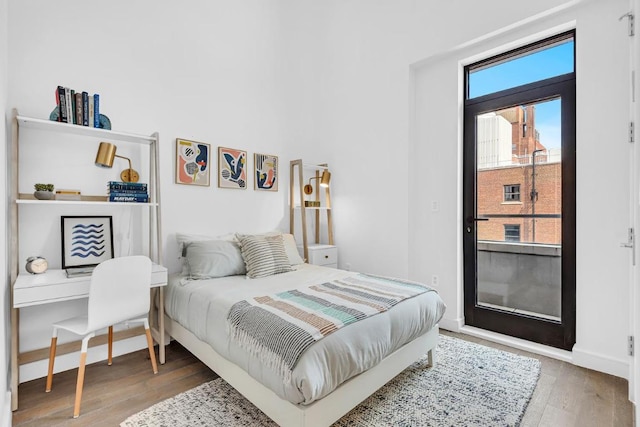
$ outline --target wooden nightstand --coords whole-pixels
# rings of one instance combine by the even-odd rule
[[[334,268],[337,268],[337,262],[338,250],[337,246],[333,245],[316,244],[314,245],[309,245],[308,248],[309,259],[306,261],[310,264],[317,265]],[[297,247],[301,253],[303,251],[302,246]]]

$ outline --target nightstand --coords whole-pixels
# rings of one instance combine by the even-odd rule
[[[308,246],[309,259],[306,261],[310,264],[317,265],[334,268],[337,268],[337,264],[338,248],[334,245],[314,244]],[[303,252],[302,246],[298,246],[299,251]]]

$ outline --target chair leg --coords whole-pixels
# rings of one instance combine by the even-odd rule
[[[82,342],[81,351],[80,363],[79,364],[77,381],[76,388],[76,393],[74,407],[74,413],[73,417],[76,418],[79,416],[80,410],[80,406],[82,397],[83,387],[85,373],[85,369],[89,340],[95,335],[94,331],[83,338]]]
[[[111,366],[112,364],[112,358],[113,338],[113,326],[109,326],[108,331],[108,365]]]
[[[80,411],[80,407],[82,395],[85,370],[86,359],[87,353],[83,351],[81,354],[77,380],[75,401],[74,408],[74,413],[73,417],[76,418],[79,416]]]
[[[45,390],[45,392],[50,392],[52,388],[52,381],[55,357],[56,354],[57,338],[55,335],[51,340],[49,359],[48,372]]]
[[[155,374],[159,373],[158,372],[155,354],[153,342],[151,335],[150,330],[147,326],[145,329],[149,351],[151,361],[154,375]]]

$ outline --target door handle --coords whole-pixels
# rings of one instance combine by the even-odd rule
[[[628,231],[628,238],[627,242],[623,243],[620,244],[621,247],[628,248],[632,249],[632,265],[636,266],[635,265],[635,250],[636,252],[635,243],[635,232],[633,228],[629,228]]]
[[[481,221],[489,221],[489,218],[473,217],[469,217],[468,219],[468,223],[473,223]],[[470,225],[466,227],[466,231],[467,233],[471,233],[472,232],[472,228]]]

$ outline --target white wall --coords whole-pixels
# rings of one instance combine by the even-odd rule
[[[461,179],[461,62],[472,57],[479,60],[518,42],[562,24],[577,25],[578,121],[578,225],[577,342],[573,357],[577,363],[621,376],[627,376],[626,336],[629,332],[629,252],[619,247],[630,224],[627,165],[621,168],[619,163],[629,158],[624,136],[628,114],[628,69],[623,55],[627,48],[626,25],[616,19],[629,9],[625,0],[608,1],[474,2],[461,0],[449,2],[327,1],[320,38],[327,56],[319,58],[315,67],[318,105],[311,111],[323,125],[317,127],[339,179],[335,180],[335,219],[341,266],[350,263],[353,269],[408,276],[429,283],[433,274],[439,275],[439,291],[449,307],[442,324],[452,329],[462,325]],[[604,157],[597,154],[602,143],[616,146]],[[438,212],[431,211],[432,200],[439,204]]]
[[[9,271],[7,267],[7,254],[8,244],[6,232],[7,204],[8,197],[5,191],[7,184],[7,168],[2,167],[0,175],[0,222],[0,241],[4,242],[0,246],[0,275],[3,285],[0,292],[0,317],[1,321],[0,334],[0,426],[11,426],[11,414],[8,377],[9,361],[10,311],[9,307],[10,295],[10,284]],[[8,0],[0,0],[0,96],[1,112],[7,112],[9,103],[7,97],[8,91],[7,68],[8,40]],[[4,148],[0,150],[0,164],[5,165],[7,152],[8,131],[3,113],[3,120],[0,120],[0,139]]]
[[[196,1],[189,4],[150,1],[116,1],[98,10],[94,4],[78,0],[58,4],[37,1],[9,1],[9,107],[16,107],[21,115],[46,118],[55,106],[54,89],[59,85],[101,94],[101,112],[111,118],[113,129],[148,134],[158,130],[159,138],[165,264],[174,272],[180,267],[174,238],[176,232],[217,235],[235,231],[253,232],[288,228],[288,161],[302,156],[303,133],[295,130],[307,128],[293,119],[305,117],[297,101],[312,102],[296,89],[306,87],[298,53],[307,38],[297,19],[296,5],[285,9],[282,1]],[[215,174],[209,188],[174,184],[175,138],[191,139],[212,144],[212,160],[215,166],[218,145],[243,149],[249,152],[249,173],[253,171],[253,152],[279,155],[281,189],[277,192],[254,192],[252,174],[246,190],[218,189]],[[74,302],[47,308],[29,308],[21,311],[21,352],[48,345],[51,321],[82,310],[82,303]],[[30,251],[48,257],[53,267],[61,265],[59,247],[46,239],[31,238],[29,244]],[[45,375],[45,362],[21,369],[21,380]],[[116,179],[121,169],[116,165],[108,178],[96,167],[94,176],[103,181]],[[88,194],[93,188],[81,178],[74,187],[66,181],[61,187],[79,188]],[[55,220],[45,236],[59,233]],[[64,360],[57,369],[73,366],[77,362],[71,357],[67,365]],[[66,160],[52,158],[52,163],[66,164]],[[94,160],[87,155],[87,165]],[[29,249],[22,245],[21,254]]]

